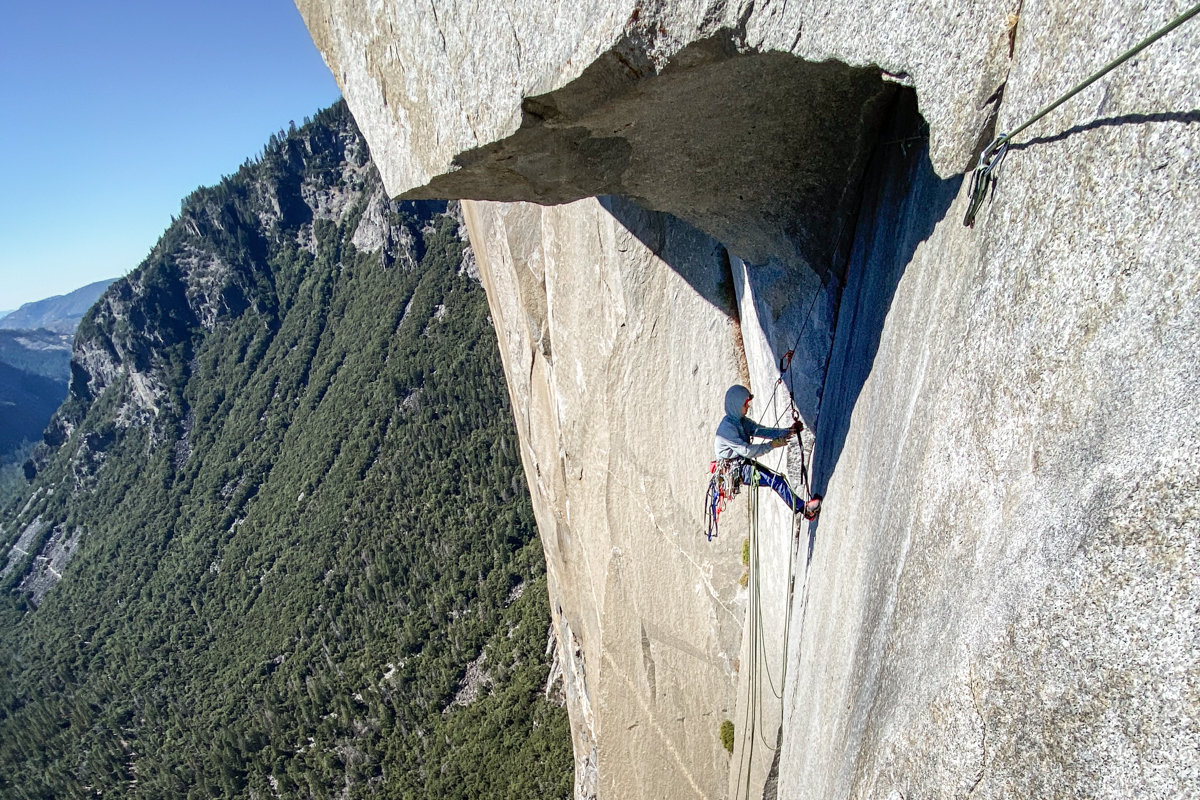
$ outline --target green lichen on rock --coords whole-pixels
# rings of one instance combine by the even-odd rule
[[[721,725],[719,734],[722,745],[729,753],[732,753],[734,748],[734,738],[735,730],[733,722],[729,720],[724,720]]]

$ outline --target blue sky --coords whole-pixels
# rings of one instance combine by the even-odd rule
[[[213,184],[259,150],[271,134],[336,101],[340,95],[291,0],[37,0],[0,0],[0,310],[14,309],[25,302],[67,292],[94,281],[123,275],[138,265],[178,211],[181,199],[198,186]]]

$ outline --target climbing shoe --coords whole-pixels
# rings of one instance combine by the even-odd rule
[[[813,495],[811,499],[806,502],[802,509],[802,513],[805,520],[815,520],[819,514],[821,507],[823,498],[819,495]]]

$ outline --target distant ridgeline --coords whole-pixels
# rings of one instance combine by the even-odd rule
[[[339,103],[305,126],[274,137],[262,155],[216,187],[196,191],[146,261],[104,295],[78,328],[70,391],[31,463],[32,484],[0,514],[0,795],[28,797],[566,798],[572,790],[572,761],[566,712],[546,696],[548,623],[543,557],[519,463],[516,433],[483,291],[474,279],[456,218],[442,204],[389,202],[350,114]]]
[[[44,329],[63,334],[73,334],[84,314],[114,281],[110,279],[95,282],[67,294],[24,304],[17,310],[0,317],[0,329],[24,329],[29,330]]]

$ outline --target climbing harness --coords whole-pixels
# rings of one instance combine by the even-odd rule
[[[706,537],[709,542],[718,537],[720,516],[743,485],[742,471],[747,466],[752,467],[753,485],[757,488],[761,473],[757,463],[750,459],[736,458],[732,459],[720,459],[710,462],[710,479],[706,493],[705,506]],[[810,521],[818,516],[822,501],[822,496],[810,493],[807,462],[801,446],[801,473],[804,490],[803,498],[789,483],[787,487],[793,503],[792,512]],[[775,477],[787,481],[777,473],[770,473]]]
[[[994,195],[1000,169],[1015,136],[1022,132],[1102,77],[1175,29],[1200,13],[1200,2],[1109,63],[1037,113],[1011,132],[999,134],[981,153],[977,165],[973,171],[969,187],[970,199],[963,223],[967,227],[973,228],[977,214],[990,193]]]

